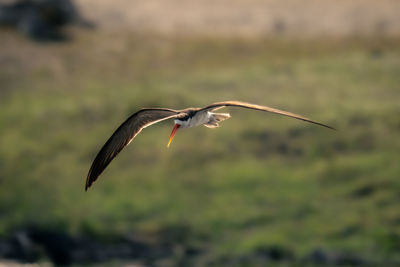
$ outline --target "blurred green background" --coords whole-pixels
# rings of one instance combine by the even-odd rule
[[[397,265],[400,258],[400,138],[400,42],[396,36],[334,36],[299,38],[275,35],[260,35],[249,37],[241,35],[161,34],[149,31],[141,32],[69,29],[74,39],[64,43],[34,43],[10,30],[2,29],[0,36],[0,236],[7,237],[16,230],[31,226],[59,231],[71,235],[85,235],[98,240],[109,240],[116,236],[131,235],[138,236],[147,243],[167,242],[184,248],[194,247],[200,251],[187,266],[226,266],[303,265],[302,261],[318,250],[357,256],[358,264]],[[221,100],[241,100],[291,111],[336,127],[336,132],[299,121],[266,113],[237,109],[225,109],[233,116],[216,129],[201,127],[179,131],[168,150],[166,146],[173,123],[168,121],[146,128],[110,165],[88,192],[84,192],[85,178],[94,156],[112,133],[129,115],[143,107],[167,107],[179,109],[191,106],[202,106]],[[263,251],[281,252],[283,261],[260,257]],[[184,256],[176,252],[171,257],[173,267]],[[318,266],[318,262],[308,262],[308,266]]]

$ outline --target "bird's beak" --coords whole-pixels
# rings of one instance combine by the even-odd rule
[[[180,126],[180,124],[175,124],[175,125],[171,133],[168,144],[167,143],[167,147],[169,147],[172,140],[175,134],[179,128]]]

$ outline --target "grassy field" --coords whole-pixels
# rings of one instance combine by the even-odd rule
[[[91,33],[87,35],[78,32],[75,41],[63,44],[34,44],[3,30],[0,61],[0,235],[4,236],[16,229],[30,225],[53,228],[72,234],[87,234],[100,237],[129,233],[151,240],[166,240],[203,250],[202,263],[226,262],[235,257],[256,254],[266,248],[275,247],[283,248],[301,259],[317,248],[355,254],[373,262],[394,262],[400,259],[400,138],[400,46],[397,40],[320,40],[298,41],[261,39],[169,38],[159,36]],[[223,127],[212,130],[202,127],[178,132],[170,148],[165,148],[173,122],[164,122],[146,129],[109,167],[89,191],[84,193],[84,181],[94,156],[116,127],[132,113],[143,107],[162,107],[181,108],[204,105],[220,100],[242,100],[292,111],[336,127],[337,132],[299,121],[260,112],[230,109],[231,119],[222,123]]]

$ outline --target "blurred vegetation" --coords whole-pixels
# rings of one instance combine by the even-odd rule
[[[128,35],[120,33],[80,33],[74,42],[54,45],[37,45],[3,30],[0,74],[0,236],[25,225],[37,225],[75,234],[83,233],[103,238],[125,233],[136,234],[148,239],[167,239],[206,249],[209,259],[222,259],[231,255],[244,255],[271,246],[284,247],[301,257],[316,248],[357,253],[375,261],[398,259],[400,250],[400,163],[400,48],[398,40],[374,40],[370,39],[302,41],[259,39],[163,37],[148,35]],[[229,108],[232,119],[223,122],[223,127],[212,130],[202,127],[179,131],[170,148],[165,148],[173,123],[164,122],[146,129],[112,163],[88,192],[84,193],[84,182],[92,160],[102,145],[121,122],[141,107],[160,107],[181,108],[206,105],[220,100],[241,100],[275,107],[298,113],[338,128],[337,132],[299,121],[265,113]]]

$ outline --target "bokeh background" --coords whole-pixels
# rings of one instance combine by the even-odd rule
[[[399,266],[400,259],[400,2],[396,0],[292,0],[288,1],[268,0],[135,0],[76,0],[68,10],[74,14],[47,31],[45,20],[49,13],[40,6],[39,13],[24,20],[8,20],[0,30],[0,266],[18,265],[28,262],[42,265],[163,266]],[[295,120],[255,111],[228,109],[233,118],[222,123],[223,127],[212,130],[202,127],[179,131],[170,148],[165,148],[173,123],[164,122],[145,129],[111,164],[88,192],[84,192],[85,178],[94,156],[113,131],[132,113],[143,107],[168,107],[177,109],[204,105],[221,100],[242,100],[292,111],[336,127],[336,132]],[[18,1],[0,0],[3,7]],[[3,18],[12,12],[8,9],[0,13]],[[38,27],[28,26],[39,21]]]

